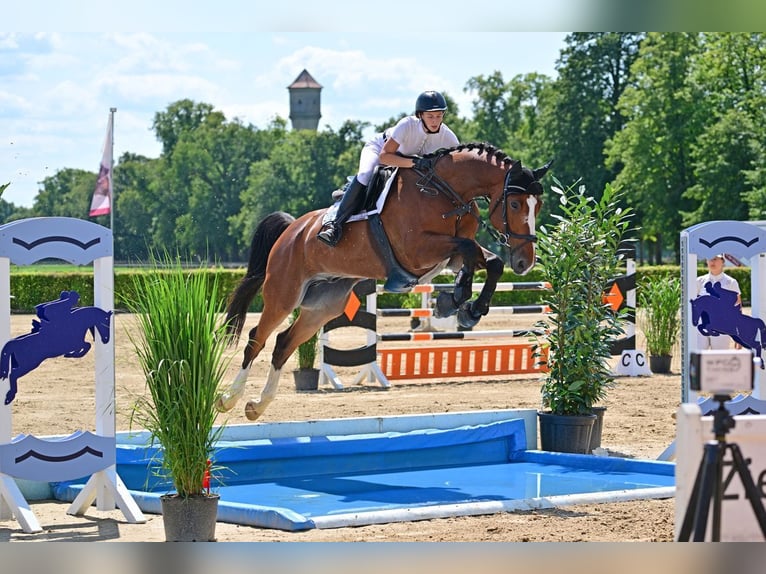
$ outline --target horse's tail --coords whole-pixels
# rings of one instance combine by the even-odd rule
[[[280,236],[296,218],[285,212],[274,212],[263,219],[257,226],[251,243],[248,267],[246,274],[233,293],[228,303],[226,320],[227,332],[235,338],[239,337],[244,326],[246,314],[252,301],[260,290],[265,279],[265,274],[269,253]]]

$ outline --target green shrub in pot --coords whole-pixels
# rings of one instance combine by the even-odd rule
[[[546,333],[540,343],[548,346],[547,371],[544,376],[541,392],[543,415],[594,417],[593,407],[605,399],[614,382],[611,370],[611,342],[623,333],[624,311],[615,314],[603,298],[609,282],[621,274],[624,256],[619,249],[630,230],[631,210],[621,207],[622,193],[608,184],[599,200],[587,195],[584,185],[563,189],[557,180],[552,189],[559,198],[560,214],[554,215],[556,222],[552,227],[542,226],[539,234],[537,253],[544,280],[551,283],[552,289],[544,294],[544,301],[550,308],[550,314],[536,325]]]

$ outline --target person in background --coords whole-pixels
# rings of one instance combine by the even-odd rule
[[[360,156],[358,172],[346,188],[334,219],[325,222],[317,237],[326,244],[334,247],[341,240],[343,223],[354,213],[364,199],[367,187],[376,167],[381,164],[403,168],[415,168],[419,159],[405,156],[420,156],[434,152],[440,149],[453,147],[459,145],[459,140],[449,127],[443,122],[447,107],[447,102],[443,95],[436,91],[425,91],[417,97],[414,115],[404,117],[393,126],[378,134],[365,144]]]
[[[697,278],[697,296],[710,296],[705,287],[709,282],[712,285],[720,283],[720,288],[737,293],[736,307],[741,307],[741,293],[738,281],[723,271],[725,262],[725,254],[718,254],[707,260],[708,273],[702,275]],[[731,337],[722,334],[717,336],[705,336],[697,331],[698,350],[705,350],[711,349],[720,350],[724,350],[729,348],[732,341]],[[739,344],[734,346],[739,348]]]

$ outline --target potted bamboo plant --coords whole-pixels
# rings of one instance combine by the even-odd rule
[[[293,371],[294,382],[296,390],[303,391],[317,390],[320,372],[315,367],[315,363],[318,351],[318,333],[315,333],[311,338],[300,344],[296,350],[298,369]],[[298,317],[299,310],[295,309],[290,319],[293,321]]]
[[[650,364],[650,368],[653,373],[666,373],[670,372],[672,352],[677,342],[681,325],[680,313],[681,295],[681,284],[679,278],[663,277],[652,277],[638,286],[639,314],[639,325],[645,335]]]
[[[210,464],[214,457],[214,447],[225,425],[215,426],[218,413],[216,403],[229,361],[225,354],[226,342],[223,310],[224,298],[220,292],[218,277],[199,270],[184,271],[180,261],[168,259],[161,264],[156,263],[152,272],[135,275],[133,287],[135,292],[129,309],[138,316],[138,332],[129,334],[134,345],[146,382],[147,393],[135,402],[130,425],[138,424],[149,432],[152,445],[160,446],[159,474],[171,482],[173,491],[162,496],[161,501],[166,541],[215,541],[218,495],[209,491]]]
[[[623,332],[621,324],[624,313],[614,313],[602,298],[609,281],[619,275],[622,258],[620,245],[629,229],[630,210],[620,208],[621,193],[608,184],[599,200],[586,195],[584,186],[563,189],[557,180],[552,189],[559,197],[560,215],[553,216],[558,222],[549,229],[542,227],[538,245],[538,255],[544,280],[551,283],[552,289],[545,294],[545,302],[550,308],[550,315],[538,324],[545,332],[543,344],[548,346],[547,368],[541,391],[543,409],[539,413],[541,449],[551,451],[588,453],[592,428],[596,418],[592,408],[606,398],[608,389],[613,385],[610,363],[610,343]]]

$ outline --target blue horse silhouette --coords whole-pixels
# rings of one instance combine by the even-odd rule
[[[79,294],[75,291],[62,291],[59,299],[37,305],[35,309],[38,319],[33,319],[31,332],[10,340],[4,345],[0,354],[0,380],[10,379],[10,388],[4,400],[5,405],[10,404],[16,396],[18,379],[38,367],[45,359],[61,356],[69,358],[78,358],[83,356],[91,349],[91,344],[84,339],[88,331],[95,340],[97,330],[102,342],[107,343],[110,338],[110,324],[112,311],[105,311],[97,307],[74,307],[79,300]]]
[[[698,331],[705,336],[717,336],[723,334],[729,335],[738,344],[753,351],[760,361],[761,368],[765,368],[761,351],[766,345],[766,324],[759,318],[743,314],[741,308],[737,303],[737,293],[720,287],[720,282],[713,283],[709,282],[704,285],[708,295],[703,295],[691,300],[692,310],[692,325],[697,327]]]

